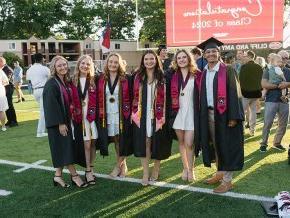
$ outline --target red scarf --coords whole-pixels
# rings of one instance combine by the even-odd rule
[[[158,83],[156,86],[156,97],[154,103],[154,114],[156,121],[156,131],[157,131],[162,128],[162,127],[165,122],[165,115],[166,95],[166,88],[164,83],[162,84]],[[133,97],[132,112],[132,120],[140,129],[140,125],[142,106],[142,91],[141,78],[140,74],[137,74],[134,81],[133,93],[134,99]]]
[[[79,95],[77,86],[71,84],[70,87],[72,91],[72,105],[71,109],[72,113],[72,119],[78,124],[82,122],[82,107]],[[96,89],[90,85],[88,91],[88,101],[87,114],[86,118],[90,123],[94,121],[96,118]]]
[[[218,72],[218,80],[217,87],[218,85],[216,107],[219,114],[223,114],[227,109],[227,94],[226,90],[227,84],[227,77],[226,66],[224,63],[220,63],[220,66]],[[199,82],[197,83],[199,87],[199,91],[201,94],[201,86],[206,70],[204,70],[201,76],[201,78]]]
[[[130,98],[129,81],[126,79],[120,79],[119,86],[120,84],[119,93],[119,106],[121,114],[120,125],[121,131],[122,129],[123,120],[122,122],[122,116],[126,119],[130,118],[131,111]],[[98,93],[99,117],[102,121],[102,126],[105,127],[106,121],[105,123],[106,116],[106,112],[105,105],[106,99],[105,95],[106,91],[106,85],[107,83],[103,74],[99,77],[98,84]]]

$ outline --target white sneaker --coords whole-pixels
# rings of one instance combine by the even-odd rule
[[[49,134],[45,133],[37,133],[37,137],[36,135],[37,138],[45,137]]]
[[[2,130],[3,132],[7,130],[8,129],[4,126],[3,128],[2,126]]]

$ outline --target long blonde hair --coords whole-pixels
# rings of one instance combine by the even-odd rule
[[[73,80],[74,85],[78,86],[77,85],[80,77],[80,72],[79,68],[81,63],[84,59],[88,59],[90,63],[90,67],[89,72],[87,75],[87,79],[89,79],[90,83],[90,85],[95,86],[95,78],[94,67],[94,63],[91,57],[92,56],[86,55],[81,55],[78,60],[74,71]]]
[[[107,80],[109,79],[109,75],[108,62],[110,58],[110,57],[115,56],[118,58],[119,66],[118,71],[118,75],[122,78],[124,78],[126,73],[126,67],[124,63],[125,63],[120,54],[116,53],[110,53],[107,58],[105,63],[104,72],[105,79]]]
[[[66,62],[67,66],[67,72],[65,76],[64,77],[64,81],[67,82],[69,81],[69,68],[67,59],[66,59],[62,56],[56,55],[58,56],[56,56],[51,60],[50,65],[50,77],[55,78],[57,74],[55,65],[57,61],[62,60]]]
[[[175,53],[174,58],[172,62],[172,67],[176,72],[179,68],[177,62],[177,58],[178,54],[180,54],[182,52],[186,54],[188,59],[188,64],[189,72],[193,75],[195,74],[198,69],[195,61],[194,60],[194,59],[191,53],[184,49],[180,49],[182,50],[179,50]]]

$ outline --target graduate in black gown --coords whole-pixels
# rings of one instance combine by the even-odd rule
[[[132,126],[130,118],[131,113],[132,91],[132,83],[129,75],[126,74],[124,62],[121,56],[117,53],[111,53],[107,58],[104,69],[104,73],[99,76],[97,82],[97,124],[99,136],[98,145],[100,150],[100,154],[105,156],[108,155],[108,146],[111,141],[115,144],[116,158],[116,164],[110,175],[110,176],[114,178],[118,176],[121,177],[125,177],[128,170],[125,158],[133,153],[132,142]]]
[[[171,146],[172,140],[171,140],[168,122],[168,111],[166,108],[166,85],[161,65],[155,52],[151,50],[147,50],[142,57],[140,67],[134,78],[132,111],[133,133],[133,137],[134,155],[141,158],[141,161],[143,169],[143,175],[142,184],[145,186],[149,184],[149,180],[154,181],[158,179],[160,167],[160,161],[168,158],[171,154]],[[149,176],[149,158],[154,159],[154,166],[150,179]]]
[[[85,178],[87,183],[91,185],[95,185],[95,177],[93,172],[93,168],[96,155],[96,147],[95,147],[97,136],[98,136],[96,124],[96,88],[94,70],[94,64],[92,58],[88,55],[82,55],[78,60],[75,69],[73,79],[71,86],[72,98],[72,116],[74,128],[74,134],[76,143],[80,146],[84,146],[85,151],[86,163]]]
[[[54,186],[60,185],[62,187],[69,187],[64,181],[62,177],[62,171],[64,167],[67,167],[71,175],[72,184],[76,185],[79,187],[84,187],[88,185],[82,181],[82,180],[76,171],[74,164],[78,164],[85,167],[85,159],[83,146],[78,146],[73,140],[71,125],[71,117],[70,113],[71,95],[67,82],[68,64],[67,60],[61,56],[55,56],[50,63],[51,77],[45,85],[43,92],[43,96],[44,112],[47,130],[53,165],[56,169],[55,175],[53,179]]]
[[[194,165],[194,161],[195,161],[193,148],[194,140],[194,132],[198,124],[198,117],[194,115],[196,110],[196,106],[195,102],[198,101],[198,90],[196,82],[196,78],[202,73],[198,70],[192,55],[187,51],[183,49],[177,51],[173,60],[172,66],[174,71],[169,81],[170,91],[170,124],[175,131],[178,141],[180,154],[183,166],[183,169],[181,178],[185,181],[192,182],[195,180]],[[167,77],[169,76],[167,73]]]
[[[212,162],[215,161],[217,166],[217,173],[212,177],[206,180],[205,183],[210,184],[220,184],[213,191],[217,193],[223,193],[233,189],[232,182],[233,171],[237,171],[242,170],[244,162],[244,144],[243,123],[244,117],[241,99],[241,91],[234,69],[220,61],[220,53],[219,46],[224,44],[213,37],[197,46],[204,50],[204,56],[208,62],[198,83],[200,92],[199,113],[200,122],[199,135],[199,141],[198,145],[201,146],[204,165],[210,167]]]

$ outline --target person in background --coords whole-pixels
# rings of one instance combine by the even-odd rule
[[[50,72],[49,68],[43,65],[43,62],[44,58],[42,54],[38,53],[37,52],[34,56],[35,62],[27,71],[26,75],[26,79],[31,81],[32,86],[33,90],[33,94],[35,99],[38,103],[39,104],[40,116],[38,121],[37,132],[36,137],[43,137],[47,136],[45,125],[44,113],[43,106],[43,98],[42,93],[43,95],[43,89],[45,84],[48,79]]]
[[[234,65],[233,63],[234,68],[237,73],[238,77],[241,69],[241,67],[244,63],[244,59],[243,59],[245,55],[244,53],[246,53],[242,50],[237,50],[236,53],[236,59]]]
[[[265,98],[266,91],[264,88],[262,91],[262,95],[260,99],[257,102],[257,109],[256,111],[257,115],[261,114],[261,100],[262,102]],[[257,56],[255,62],[256,60],[256,63],[260,65],[262,67],[263,71],[265,70],[267,66],[266,67],[266,63],[265,58],[261,57],[262,56]]]
[[[269,65],[264,72],[261,84],[263,88],[267,89],[265,104],[264,123],[262,135],[262,140],[260,144],[260,152],[267,152],[269,134],[272,127],[275,116],[278,115],[278,125],[274,139],[273,144],[273,148],[277,149],[281,151],[286,151],[285,147],[280,144],[285,134],[288,122],[289,114],[289,103],[281,101],[282,90],[290,87],[290,69],[286,68],[285,66],[289,57],[289,52],[283,50],[277,53],[282,57],[281,67],[283,73],[286,80],[279,83],[279,85],[273,84],[269,82],[270,78]],[[275,55],[271,55],[271,59]]]
[[[0,70],[0,117],[1,127],[2,131],[6,131],[5,121],[6,121],[5,111],[8,109],[8,104],[6,95],[5,90],[5,86],[9,84],[9,81],[6,75],[3,71],[4,70]]]
[[[161,45],[158,46],[157,54],[162,64],[163,70],[164,72],[168,71],[171,63],[171,59],[168,56],[167,49],[166,45],[161,44]]]
[[[6,94],[7,99],[9,108],[10,109],[6,110],[7,123],[4,125],[11,127],[19,126],[18,125],[16,114],[13,103],[13,94],[14,90],[13,79],[13,70],[6,64],[6,60],[5,58],[0,56],[0,70],[3,70],[7,77],[9,81],[9,84],[5,86]]]
[[[202,50],[197,47],[196,47],[192,49],[191,52],[193,55],[195,61],[199,70],[202,71],[203,71],[204,67],[207,65],[207,61],[202,55]]]
[[[239,77],[240,84],[243,97],[243,105],[244,111],[249,110],[249,122],[250,136],[254,136],[255,132],[257,115],[256,112],[256,107],[257,101],[262,95],[261,81],[263,73],[263,70],[261,66],[254,62],[255,58],[255,54],[254,52],[249,50],[250,51],[244,52],[245,56],[244,57],[245,63],[241,68],[240,72]]]
[[[15,103],[18,103],[24,101],[25,101],[25,99],[21,89],[21,86],[23,82],[22,77],[23,79],[23,70],[19,64],[19,62],[17,61],[14,62],[13,79],[14,85],[17,95],[18,101]]]

